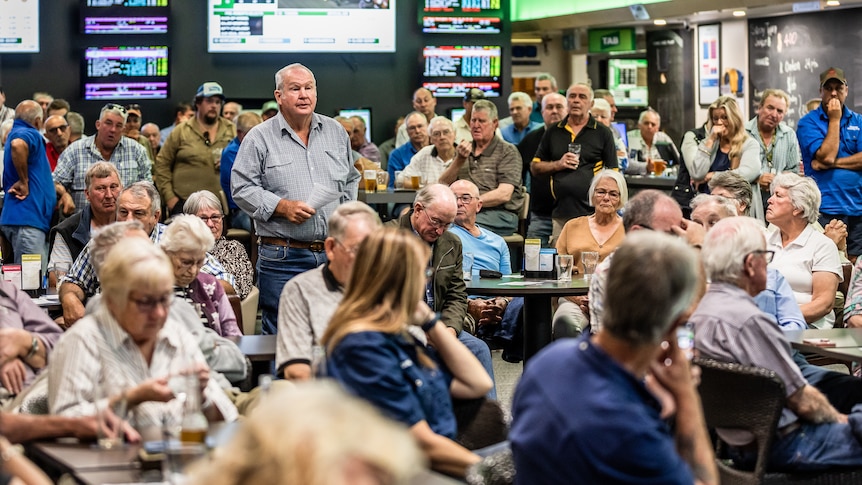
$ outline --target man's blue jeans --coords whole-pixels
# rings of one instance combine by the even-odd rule
[[[15,264],[21,264],[21,256],[24,254],[37,254],[41,255],[42,267],[43,275],[47,266],[47,256],[46,233],[39,229],[28,226],[2,226],[2,232],[13,248]],[[4,262],[11,262],[10,255],[4,255]]]
[[[476,356],[491,378],[494,383],[493,388],[486,394],[487,398],[497,400],[496,387],[494,380],[494,373],[492,360],[489,347],[485,342],[465,331],[459,333],[459,341],[465,345],[472,354]]]
[[[535,213],[531,213],[529,225],[527,231],[527,238],[532,239],[540,239],[542,247],[548,247],[550,237],[553,231],[552,218],[548,216],[540,216]],[[512,271],[516,271],[514,267]]]
[[[308,249],[290,248],[262,243],[259,247],[257,267],[259,276],[260,302],[260,307],[262,311],[262,334],[275,335],[277,331],[277,319],[279,299],[284,286],[292,277],[315,268],[327,261],[325,252],[313,252]]]

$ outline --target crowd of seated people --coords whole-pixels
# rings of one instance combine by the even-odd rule
[[[717,473],[693,371],[676,339],[678,326],[690,324],[700,356],[773,369],[785,383],[786,404],[770,454],[773,469],[804,471],[862,465],[862,444],[853,407],[862,402],[861,378],[812,365],[787,343],[786,330],[860,325],[862,278],[857,266],[843,304],[837,299],[844,255],[853,263],[862,249],[861,202],[850,188],[859,171],[854,158],[862,149],[835,142],[862,121],[844,105],[849,86],[842,70],[833,67],[821,74],[821,103],[806,114],[796,132],[783,123],[789,99],[781,90],[764,90],[755,115],[746,123],[734,98],[722,95],[710,107],[705,125],[687,132],[678,147],[660,129],[661,114],[650,108],[641,113],[625,152],[611,122],[615,113],[612,94],[575,82],[563,94],[543,91],[549,76],[536,77],[537,104],[520,92],[508,99],[512,123],[501,130],[496,105],[471,90],[464,99],[470,113],[456,123],[437,115],[434,94],[420,87],[389,152],[367,142],[360,118],[333,119],[318,113],[315,73],[295,63],[276,72],[275,98],[265,120],[227,100],[220,83],[201,83],[190,118],[178,109],[175,127],[160,144],[138,105],[107,104],[100,111],[95,134],[75,139],[73,107],[40,94],[9,109],[0,103],[0,116],[13,118],[3,146],[5,195],[0,224],[15,263],[25,254],[39,254],[60,296],[61,315],[54,320],[12,283],[0,282],[0,305],[7,316],[0,324],[0,443],[5,471],[36,484],[41,478],[8,444],[64,436],[93,440],[97,402],[124,402],[131,410],[127,440],[134,441],[179,408],[170,376],[192,375],[209,422],[249,418],[228,447],[238,459],[191,471],[193,482],[237,483],[250,477],[282,484],[292,472],[325,481],[368,474],[372,483],[390,483],[427,468],[460,478],[486,455],[512,452],[518,483],[600,483],[648,478],[661,483],[717,483]],[[595,251],[601,256],[587,295],[560,299],[553,322],[530,322],[518,298],[469,299],[463,276],[464,257],[471,252],[473,267],[515,274],[504,238],[518,231],[527,185],[537,194],[540,233],[560,256]],[[517,361],[523,322],[553,326],[556,342],[536,354],[515,390],[510,440],[477,451],[460,442],[455,400],[497,398],[489,343],[506,342],[504,359]],[[261,291],[261,333],[275,335],[275,377],[291,389],[240,391],[234,386],[247,378],[247,361],[231,338],[243,336],[228,295],[247,297],[256,283]],[[357,200],[360,175],[354,165],[359,155],[392,172],[423,175],[426,182],[410,204],[384,227],[375,211]],[[646,189],[629,199],[624,171],[644,173],[658,157],[677,165],[684,190],[670,195]],[[718,429],[736,465],[752,462],[750,437],[735,430]],[[226,239],[227,227],[241,225],[256,233],[257,268],[240,242]],[[367,426],[342,440],[326,438],[360,419]],[[317,452],[343,458],[336,463],[310,459]],[[330,379],[339,387],[299,382]],[[832,313],[844,305],[843,322]]]

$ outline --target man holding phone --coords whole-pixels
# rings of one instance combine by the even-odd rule
[[[602,330],[596,335],[558,341],[541,352],[527,366],[515,393],[512,410],[514,419],[510,437],[519,483],[691,483],[718,484],[718,474],[698,395],[686,355],[677,343],[677,328],[685,323],[692,303],[696,297],[699,278],[697,253],[681,239],[653,231],[640,231],[629,236],[616,252],[608,276],[607,304]],[[660,404],[650,391],[654,388],[662,389],[672,401],[675,424],[673,434],[664,422]],[[645,267],[664,269],[660,283]]]

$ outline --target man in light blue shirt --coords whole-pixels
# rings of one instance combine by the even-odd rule
[[[508,99],[508,105],[512,123],[500,129],[501,134],[504,140],[515,145],[519,144],[526,134],[535,129],[543,126],[543,122],[536,122],[531,119],[532,105],[532,101],[527,93],[521,92],[513,92]]]
[[[277,313],[279,298],[284,284],[294,276],[317,267],[326,261],[323,242],[327,235],[328,218],[339,204],[356,199],[360,175],[353,165],[352,151],[348,135],[340,124],[331,118],[315,113],[317,101],[316,81],[313,73],[302,64],[290,64],[276,74],[277,85],[274,94],[280,109],[279,114],[252,128],[243,140],[232,171],[231,182],[234,202],[256,222],[259,248],[258,269],[259,273],[260,303],[263,315],[263,334],[277,333]]]
[[[464,256],[471,254],[473,259],[471,274],[473,279],[478,278],[480,269],[498,271],[504,275],[511,275],[511,261],[508,245],[501,236],[476,224],[476,214],[482,209],[478,186],[468,180],[454,181],[450,186],[457,200],[457,210],[455,220],[449,231],[458,236],[462,243]],[[518,328],[523,306],[523,298],[502,297],[486,299],[472,297],[468,301],[468,312],[477,323],[477,336],[485,339],[503,342],[503,359],[509,362],[519,362],[522,358],[523,344],[520,338],[515,338],[521,334]]]

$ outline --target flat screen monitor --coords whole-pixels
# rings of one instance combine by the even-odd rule
[[[627,107],[641,107],[648,106],[647,59],[608,59],[608,83],[609,89],[613,94],[616,105]]]
[[[87,48],[84,55],[83,82],[83,97],[87,100],[122,100],[167,99],[169,94],[169,59],[167,46],[154,46],[142,47],[119,46],[115,47],[95,47]]]
[[[421,11],[424,13],[441,13],[458,15],[469,14],[493,14],[502,15],[502,9],[501,0],[424,0],[424,6]]]
[[[39,0],[5,0],[0,5],[0,53],[36,53],[40,52],[39,17]]]
[[[169,6],[169,0],[80,0],[81,31],[85,34],[163,34],[168,32]]]
[[[340,2],[323,0],[207,0],[208,51],[214,53],[278,53],[295,52],[322,53],[374,53],[395,52],[396,1],[392,0],[345,0]]]
[[[426,46],[423,50],[424,69],[423,67],[422,86],[432,91],[436,97],[462,97],[470,88],[477,88],[482,89],[487,97],[496,97],[500,96],[502,68],[501,46]]]
[[[619,133],[626,148],[628,148],[627,131],[627,125],[623,122],[613,122],[612,127]]]
[[[423,16],[421,20],[422,28],[422,32],[433,34],[439,33],[444,34],[497,34],[501,33],[501,27],[502,19],[498,17],[476,17],[454,16]]]
[[[466,109],[462,108],[450,108],[450,111],[449,116],[451,120],[454,124],[458,119],[462,118],[466,111]]]
[[[371,108],[348,108],[339,110],[339,116],[349,118],[354,116],[358,116],[362,118],[365,122],[366,130],[365,136],[367,141],[371,142]]]

